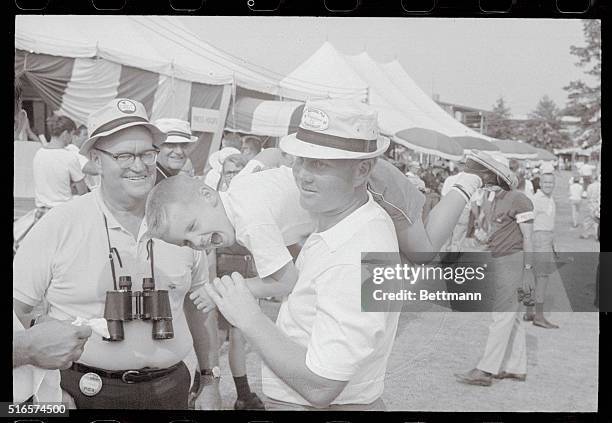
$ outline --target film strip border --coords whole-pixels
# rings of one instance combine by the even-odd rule
[[[150,2],[142,0],[90,0],[79,2],[68,2],[60,0],[13,0],[14,13],[31,13],[112,14],[116,13],[129,14],[175,14],[238,15],[267,14],[284,16],[299,15],[338,16],[435,16],[439,17],[454,16],[538,17],[574,17],[587,18],[600,17],[610,12],[604,0],[416,0],[397,0],[381,2],[374,0],[235,0],[167,0],[159,2]]]

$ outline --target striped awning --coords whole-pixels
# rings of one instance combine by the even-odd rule
[[[230,131],[263,136],[267,136],[280,137],[297,131],[297,128],[300,122],[304,103],[295,101],[284,101],[264,100],[251,97],[241,97],[233,103],[228,112],[226,123],[226,129]]]
[[[219,110],[223,93],[223,85],[211,85],[183,80],[97,58],[74,58],[31,53],[21,50],[15,50],[15,75],[27,80],[46,103],[55,111],[71,118],[78,124],[85,124],[89,114],[102,107],[114,98],[125,97],[140,101],[145,107],[152,120],[164,117],[172,117],[190,121],[191,107]]]

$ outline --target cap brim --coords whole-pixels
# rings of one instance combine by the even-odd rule
[[[82,145],[79,151],[82,156],[87,156],[90,151],[99,139],[110,135],[126,128],[138,126],[144,126],[150,131],[153,136],[153,145],[158,147],[165,142],[167,135],[151,123],[145,122],[130,122],[112,129],[108,131],[97,134],[94,136],[87,139]]]
[[[299,157],[318,159],[362,159],[373,158],[382,155],[388,148],[390,144],[390,139],[386,137],[380,136],[377,140],[377,149],[372,152],[353,152],[329,147],[321,146],[299,140],[296,136],[296,132],[281,138],[279,148],[286,153]]]
[[[199,137],[191,136],[189,141],[186,137],[184,137],[173,135],[169,135],[164,142],[165,143],[193,143],[197,141]]]

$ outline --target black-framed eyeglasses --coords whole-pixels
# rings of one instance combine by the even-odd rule
[[[157,157],[159,153],[159,149],[154,149],[145,151],[139,154],[127,153],[119,153],[115,154],[98,148],[93,148],[96,150],[106,154],[113,158],[118,164],[122,168],[126,168],[132,165],[137,157],[140,157],[141,161],[146,165],[155,165]]]

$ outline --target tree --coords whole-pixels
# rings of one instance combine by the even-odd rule
[[[515,136],[527,142],[531,145],[552,151],[555,148],[566,147],[570,145],[569,138],[566,132],[563,131],[562,116],[562,112],[553,101],[546,95],[540,99],[535,110],[528,114],[528,119],[515,129]]]
[[[503,96],[500,96],[493,107],[491,114],[487,118],[487,122],[486,135],[494,138],[503,139],[508,139],[512,138],[514,132],[512,123],[510,119],[511,115],[510,108],[506,106]]]
[[[568,102],[564,111],[566,115],[579,118],[578,129],[574,135],[579,144],[593,145],[601,139],[601,20],[583,20],[583,30],[586,46],[570,46],[570,53],[578,58],[577,66],[586,68],[585,73],[595,78],[595,82],[591,85],[581,80],[572,81],[564,88],[568,93]]]

